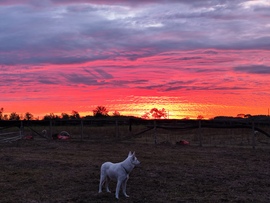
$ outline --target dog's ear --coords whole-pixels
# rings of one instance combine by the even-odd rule
[[[135,157],[135,150],[132,155]]]
[[[132,154],[130,150],[128,156],[131,156]]]

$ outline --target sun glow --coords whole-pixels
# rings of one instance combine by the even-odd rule
[[[120,103],[113,105],[109,105],[109,108],[116,109],[122,115],[130,115],[138,117],[142,117],[146,113],[150,112],[151,109],[156,108],[160,110],[164,108],[167,113],[167,118],[171,119],[196,118],[200,115],[206,118],[212,117],[214,115],[208,115],[205,109],[211,108],[210,105],[194,103],[190,103],[176,96],[135,96],[133,95],[126,98]],[[205,114],[201,115],[203,111]],[[212,107],[215,105],[211,105]]]

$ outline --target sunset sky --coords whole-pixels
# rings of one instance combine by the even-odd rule
[[[50,113],[58,114],[78,111],[81,116],[93,114],[93,110],[98,106],[105,106],[111,114],[116,111],[123,115],[141,116],[152,108],[165,108],[169,113],[169,118],[196,118],[201,114],[205,119],[217,116],[234,116],[238,114],[267,115],[270,107],[270,0],[116,0],[0,0],[0,108],[4,107],[4,115],[13,112],[20,114],[28,112],[39,118]]]

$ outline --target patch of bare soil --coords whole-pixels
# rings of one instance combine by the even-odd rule
[[[270,150],[266,149],[220,148],[186,146],[152,145],[128,143],[54,142],[32,140],[20,142],[18,146],[8,145],[0,145],[0,186],[1,202],[28,202],[32,203],[45,202],[138,202],[239,202],[270,202]],[[129,151],[136,151],[137,158],[141,161],[141,166],[133,170],[127,185],[127,193],[131,196],[127,199],[121,194],[118,201],[114,197],[116,184],[111,181],[110,186],[112,193],[105,193],[98,194],[99,175],[100,165],[106,161],[118,162],[125,159]]]

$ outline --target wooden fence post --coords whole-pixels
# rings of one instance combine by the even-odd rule
[[[118,138],[119,138],[119,128],[118,121],[116,118],[115,123],[115,137]]]
[[[201,120],[199,120],[199,146],[202,147],[202,131],[201,124]]]
[[[132,119],[130,117],[129,122],[129,135],[132,136]]]
[[[255,133],[256,135],[255,130],[255,124],[253,119],[252,122],[252,148],[255,149],[256,144]]]
[[[24,135],[24,130],[23,121],[21,121],[20,128],[20,137],[22,138]]]
[[[53,131],[52,133],[53,130],[52,129],[52,120],[50,118],[50,138],[52,138]]]
[[[83,141],[83,133],[84,135],[83,128],[83,119],[81,119],[81,141]]]
[[[156,130],[157,126],[156,120],[154,120],[154,143],[157,144],[157,134]]]

